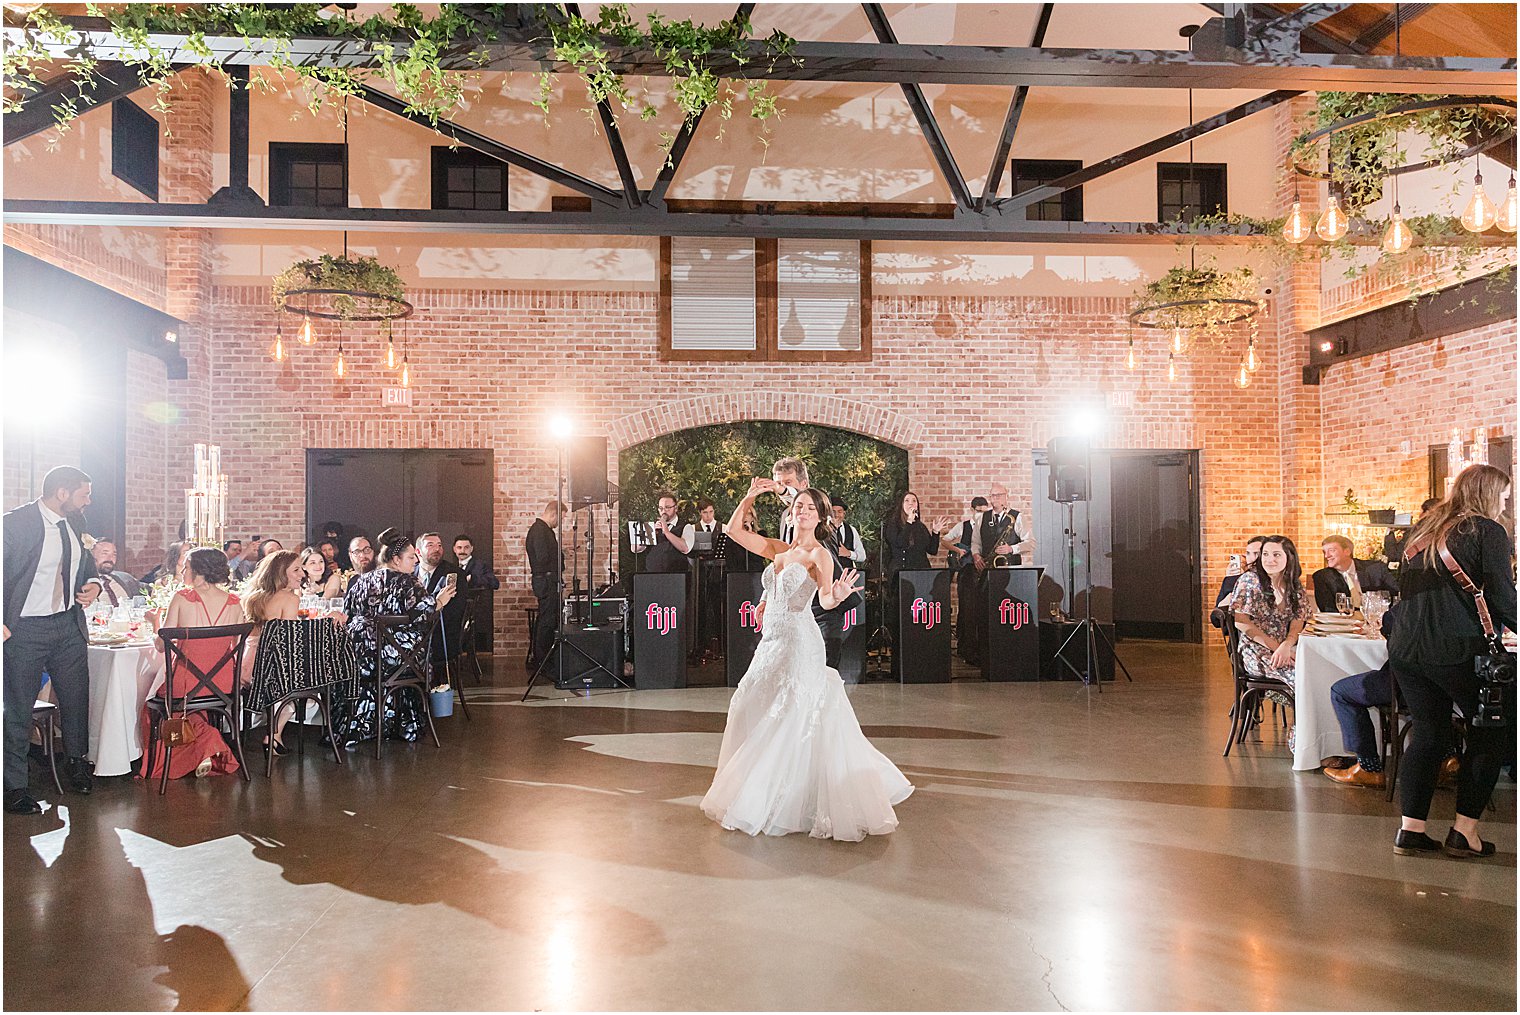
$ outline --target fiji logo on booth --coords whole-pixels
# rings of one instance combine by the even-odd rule
[[[913,623],[922,625],[927,629],[931,630],[942,621],[942,603],[930,601],[919,598],[913,601],[910,608],[910,615]]]
[[[858,607],[852,607],[844,614],[841,633],[847,633],[859,624],[858,611]]]
[[[651,603],[647,610],[646,617],[648,630],[664,636],[677,627],[677,608],[673,606],[661,606],[655,603]]]
[[[1002,625],[1011,626],[1015,631],[1030,622],[1030,608],[1028,603],[1020,602],[1006,598],[999,604],[999,618]]]
[[[760,627],[760,620],[756,604],[747,600],[742,602],[739,608],[739,617],[741,628],[750,628],[758,631]]]

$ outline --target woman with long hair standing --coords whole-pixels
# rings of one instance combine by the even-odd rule
[[[1516,590],[1511,565],[1513,541],[1500,521],[1511,492],[1511,478],[1495,466],[1473,465],[1459,475],[1448,498],[1428,511],[1408,538],[1400,576],[1401,614],[1390,635],[1390,664],[1413,721],[1413,740],[1399,767],[1402,823],[1393,850],[1406,856],[1441,850],[1454,857],[1491,857],[1496,849],[1478,834],[1478,822],[1497,781],[1500,767],[1515,755],[1514,717],[1503,727],[1468,725],[1466,748],[1461,755],[1453,826],[1443,845],[1426,835],[1426,824],[1440,765],[1453,743],[1452,713],[1454,703],[1470,721],[1477,713],[1479,684],[1474,669],[1474,657],[1486,650],[1475,597],[1463,589],[1443,557],[1443,547],[1482,593],[1494,623],[1516,630]]]
[[[759,493],[780,493],[778,482],[757,477],[724,529],[731,540],[775,564],[765,567],[761,638],[750,665],[731,699],[715,777],[700,806],[705,814],[725,827],[752,835],[803,832],[815,837],[857,841],[869,834],[886,834],[898,825],[893,807],[914,790],[902,773],[864,737],[837,669],[828,666],[823,636],[811,610],[814,599],[830,610],[853,595],[854,570],[846,570],[835,580],[829,501],[820,491],[807,487],[796,496],[791,508],[794,537],[790,544],[758,535],[743,528],[745,513]]]

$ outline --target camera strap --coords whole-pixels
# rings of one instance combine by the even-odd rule
[[[1474,597],[1480,622],[1487,640],[1494,640],[1496,633],[1483,590],[1474,583],[1448,548],[1447,541],[1443,538],[1436,547],[1439,556],[1454,579],[1460,587]],[[1418,556],[1428,541],[1424,538],[1408,545],[1405,552],[1405,560],[1411,560]]]

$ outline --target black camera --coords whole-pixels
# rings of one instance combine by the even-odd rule
[[[1479,682],[1478,708],[1470,723],[1476,727],[1492,727],[1509,725],[1515,713],[1516,661],[1515,657],[1501,648],[1494,654],[1478,656],[1475,660],[1475,674]]]

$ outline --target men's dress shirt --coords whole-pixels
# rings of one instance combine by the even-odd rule
[[[867,553],[860,534],[856,528],[846,522],[839,527],[838,536],[841,552],[841,556],[855,563],[864,563],[867,559]]]
[[[135,579],[123,572],[118,571],[98,576],[102,591],[102,600],[110,603],[112,607],[130,604],[130,600],[140,593],[140,585]]]
[[[65,519],[48,508],[39,501],[38,506],[43,522],[43,539],[40,558],[21,612],[22,617],[46,617],[64,611],[73,605],[73,588],[80,564],[81,545],[74,531]],[[64,544],[60,524],[69,531],[70,550],[69,574],[60,576],[63,568]]]
[[[1016,547],[1029,538],[1026,519],[1029,515],[1025,512],[1020,512],[1004,541]],[[981,526],[973,526],[971,542],[972,554],[987,557],[996,553],[996,547],[982,547],[981,542]],[[1001,530],[1006,524],[1011,511],[998,512],[990,511],[988,515],[992,529],[996,532]]]
[[[416,573],[416,577],[421,585],[426,589],[431,583],[433,574],[435,569],[428,567],[424,564],[419,563]]]
[[[1354,564],[1346,569],[1338,569],[1348,586],[1352,607],[1359,610],[1362,603],[1362,591]]]

